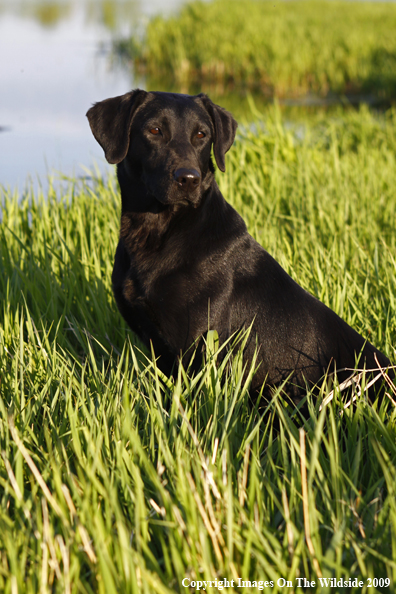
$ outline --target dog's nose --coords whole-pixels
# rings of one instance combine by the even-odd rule
[[[201,176],[199,172],[193,169],[180,168],[175,171],[174,176],[175,181],[179,184],[180,187],[186,191],[191,191],[195,189],[199,184]]]

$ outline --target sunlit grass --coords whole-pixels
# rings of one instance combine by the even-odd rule
[[[111,294],[111,269],[118,236],[120,202],[115,180],[96,180],[90,186],[74,181],[61,196],[51,187],[47,196],[3,191],[0,256],[0,592],[186,593],[181,580],[235,580],[228,592],[252,592],[258,589],[237,587],[238,579],[273,581],[263,592],[302,592],[295,581],[299,576],[318,581],[319,577],[389,578],[390,586],[382,591],[393,592],[396,579],[396,443],[395,408],[368,407],[363,400],[341,414],[340,394],[320,412],[318,402],[308,395],[309,417],[305,420],[283,402],[279,392],[269,404],[249,402],[250,373],[244,374],[240,357],[217,363],[215,334],[208,336],[206,363],[194,378],[181,368],[174,379],[164,377],[123,322]],[[367,110],[286,126],[276,108],[270,108],[255,126],[240,127],[239,135],[227,158],[227,173],[217,175],[222,192],[244,217],[253,236],[278,259],[292,277],[330,306],[395,361],[396,339],[396,114],[374,117]],[[276,585],[279,578],[293,582],[293,588]]]
[[[216,0],[209,2],[196,0],[183,6],[176,15],[152,17],[141,33],[133,35],[130,41],[120,43],[117,47],[131,57],[136,69],[147,76],[147,88],[169,88],[172,84],[185,89],[213,87],[218,94],[233,85],[241,85],[260,89],[260,93],[279,96],[300,95],[309,92],[325,94],[331,91],[338,93],[363,92],[385,99],[394,98],[396,93],[396,35],[396,6],[390,2],[348,2],[317,0],[285,2],[274,2],[263,0]]]

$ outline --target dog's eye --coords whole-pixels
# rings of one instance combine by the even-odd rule
[[[205,137],[206,136],[204,132],[200,131],[199,131],[196,136],[198,137],[196,138],[200,138],[200,139]]]
[[[155,127],[151,129],[150,128],[150,133],[154,135],[162,134],[161,133],[161,131],[159,127]]]

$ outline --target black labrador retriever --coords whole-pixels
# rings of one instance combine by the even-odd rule
[[[152,342],[159,366],[166,374],[170,374],[178,358],[192,346],[198,347],[209,328],[218,330],[220,342],[252,323],[252,333],[245,352],[246,361],[251,361],[257,348],[259,366],[253,381],[252,391],[258,391],[265,381],[270,388],[289,378],[287,392],[296,404],[306,393],[306,388],[318,384],[325,374],[339,370],[338,377],[341,382],[352,373],[342,368],[355,369],[357,364],[368,369],[386,368],[391,364],[388,359],[331,310],[298,285],[249,234],[242,218],[224,199],[215,181],[211,152],[212,144],[217,167],[225,172],[225,154],[233,144],[237,124],[230,113],[215,104],[204,94],[191,95],[136,90],[126,94],[96,103],[87,113],[93,135],[104,150],[107,162],[116,164],[122,199],[121,228],[112,277],[114,293],[120,311],[131,328],[148,347]]]

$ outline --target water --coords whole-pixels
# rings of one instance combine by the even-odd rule
[[[127,92],[143,82],[135,79],[129,70],[110,61],[111,40],[116,36],[127,36],[141,20],[155,13],[176,10],[183,0],[155,0],[102,2],[97,0],[77,0],[54,3],[20,0],[0,0],[0,186],[23,189],[29,181],[46,187],[49,173],[57,180],[63,175],[71,177],[82,177],[95,166],[105,173],[109,168],[103,157],[103,152],[91,134],[85,114],[88,108],[96,101]]]

